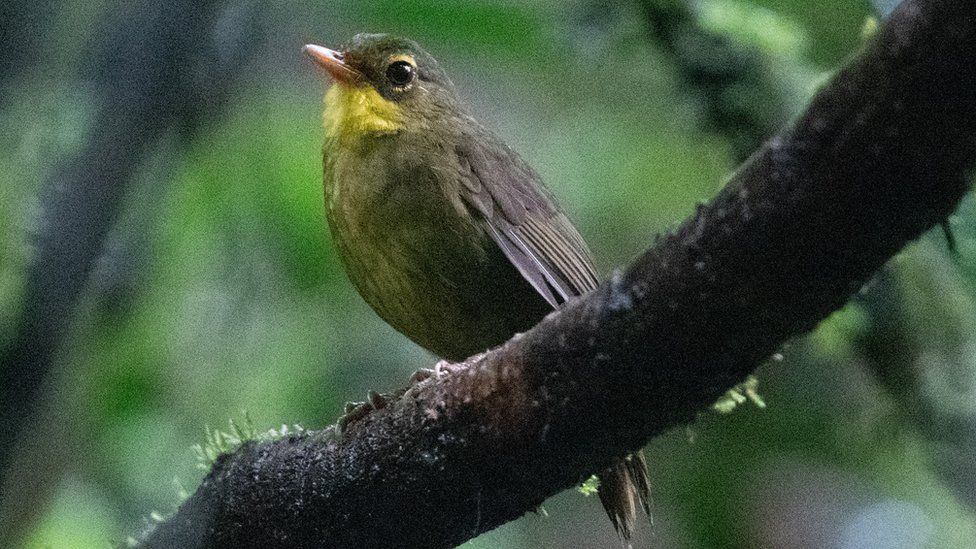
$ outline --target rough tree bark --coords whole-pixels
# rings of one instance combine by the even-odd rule
[[[469,360],[463,370],[421,383],[353,424],[338,438],[322,431],[270,442],[252,442],[219,459],[194,495],[143,540],[144,547],[322,546],[327,547],[450,547],[515,518],[667,429],[689,421],[790,338],[808,331],[845,302],[890,256],[950,213],[967,189],[967,177],[976,160],[976,3],[947,0],[909,0],[897,10],[872,43],[816,95],[805,114],[751,157],[717,197],[597,291],[555,312],[530,331],[482,357]]]

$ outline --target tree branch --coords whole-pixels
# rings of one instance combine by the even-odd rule
[[[464,370],[422,383],[356,422],[337,438],[323,431],[270,442],[250,442],[218,461],[196,492],[143,542],[145,547],[346,546],[449,547],[512,520],[664,431],[687,422],[792,337],[803,334],[843,304],[890,256],[950,213],[967,189],[965,177],[976,161],[976,3],[947,0],[906,1],[868,47],[818,93],[803,116],[752,156],[717,197],[661,240],[636,263],[596,291],[554,313],[530,331],[482,357],[469,360]]]

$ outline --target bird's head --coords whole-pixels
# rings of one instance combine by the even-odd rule
[[[334,83],[326,95],[325,124],[327,133],[332,137],[361,136],[365,134],[390,134],[413,128],[422,129],[429,127],[438,118],[455,113],[458,109],[457,95],[452,83],[435,59],[412,41],[383,34],[357,34],[348,45],[337,50],[315,45],[306,45],[304,49],[307,55],[327,72]]]

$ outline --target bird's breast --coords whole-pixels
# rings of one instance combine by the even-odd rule
[[[374,143],[357,150],[326,150],[325,175],[328,219],[333,239],[350,279],[363,297],[382,318],[419,344],[440,355],[454,358],[466,356],[469,344],[474,350],[496,334],[510,334],[512,330],[506,318],[485,313],[485,305],[499,299],[499,286],[514,287],[523,282],[495,248],[484,228],[460,203],[460,195],[449,178],[449,169],[426,169],[401,163],[388,144]]]

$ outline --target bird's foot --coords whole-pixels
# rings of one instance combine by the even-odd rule
[[[415,385],[432,378],[439,378],[443,376],[453,374],[466,368],[465,363],[452,363],[445,360],[441,360],[432,368],[423,368],[418,370],[410,377],[409,381],[411,385]]]
[[[449,375],[464,370],[467,366],[463,363],[452,363],[445,360],[441,360],[434,366],[434,374],[438,377],[445,375]]]
[[[408,381],[411,386],[416,385],[433,377],[435,373],[434,369],[428,368],[421,368],[414,372],[411,376]]]
[[[390,401],[390,396],[383,395],[374,391],[367,392],[367,400],[362,402],[346,402],[344,413],[337,421],[336,426],[336,430],[338,434],[343,434],[349,425],[364,418],[372,412],[386,407]]]

